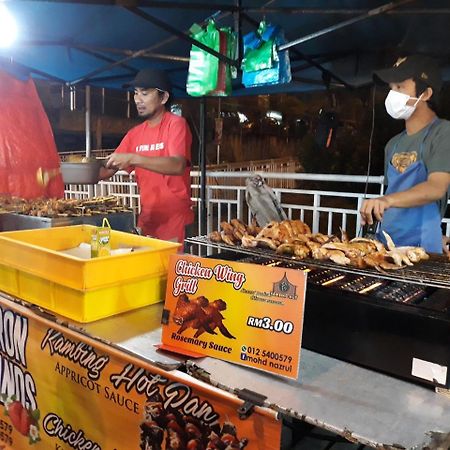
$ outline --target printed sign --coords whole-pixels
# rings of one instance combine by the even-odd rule
[[[77,332],[45,319],[26,308],[0,296],[0,393],[2,413],[0,419],[0,450],[19,450],[31,448],[38,450],[160,450],[221,448],[258,449],[279,449],[281,426],[273,411],[258,407],[246,421],[240,419],[236,410],[244,403],[234,396],[177,371],[166,372],[101,342],[93,340]]]
[[[303,320],[306,279],[306,275],[303,271],[203,258],[185,255],[175,255],[171,257],[163,318],[163,332],[162,337],[163,347],[188,354],[206,355],[249,366],[297,380],[300,354]]]

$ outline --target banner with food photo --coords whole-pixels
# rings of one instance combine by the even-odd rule
[[[160,450],[221,448],[258,449],[279,449],[281,426],[274,411],[257,407],[248,419],[240,420],[238,412],[244,401],[176,370],[167,372],[110,346],[34,313],[29,308],[0,296],[0,383],[1,389],[0,448],[6,450],[38,449],[121,450]]]
[[[306,281],[306,275],[303,271],[183,255],[173,255],[170,260],[165,305],[162,318],[163,328],[162,338],[163,348],[193,356],[206,355],[259,369],[294,379],[298,377],[303,322]]]

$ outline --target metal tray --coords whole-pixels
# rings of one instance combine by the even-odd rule
[[[80,162],[61,162],[61,171],[63,179],[64,184],[94,184],[98,183],[99,179],[99,173],[103,163],[102,161],[96,160],[98,161]]]
[[[133,212],[122,212],[106,214],[98,214],[87,216],[79,216],[50,218],[44,217],[31,216],[17,213],[8,213],[0,214],[0,231],[10,231],[32,229],[38,229],[56,227],[85,224],[101,226],[103,219],[107,218],[112,228],[116,230],[128,232],[132,231],[135,225],[135,220]]]

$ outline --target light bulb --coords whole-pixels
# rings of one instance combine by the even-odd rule
[[[17,36],[17,27],[15,19],[2,2],[0,2],[0,47],[9,47],[15,40]]]

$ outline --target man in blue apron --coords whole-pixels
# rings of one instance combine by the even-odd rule
[[[417,55],[398,59],[393,67],[375,72],[375,77],[391,87],[385,101],[386,110],[392,118],[405,121],[405,130],[391,139],[385,147],[385,178],[388,182],[385,196],[365,200],[360,211],[363,224],[373,224],[374,219],[380,222],[378,234],[380,240],[384,240],[383,230],[389,234],[397,246],[422,246],[427,252],[442,253],[443,247],[442,241],[441,220],[446,211],[450,181],[450,121],[438,118],[434,110],[436,102],[442,83],[440,71],[435,61],[427,57]]]

